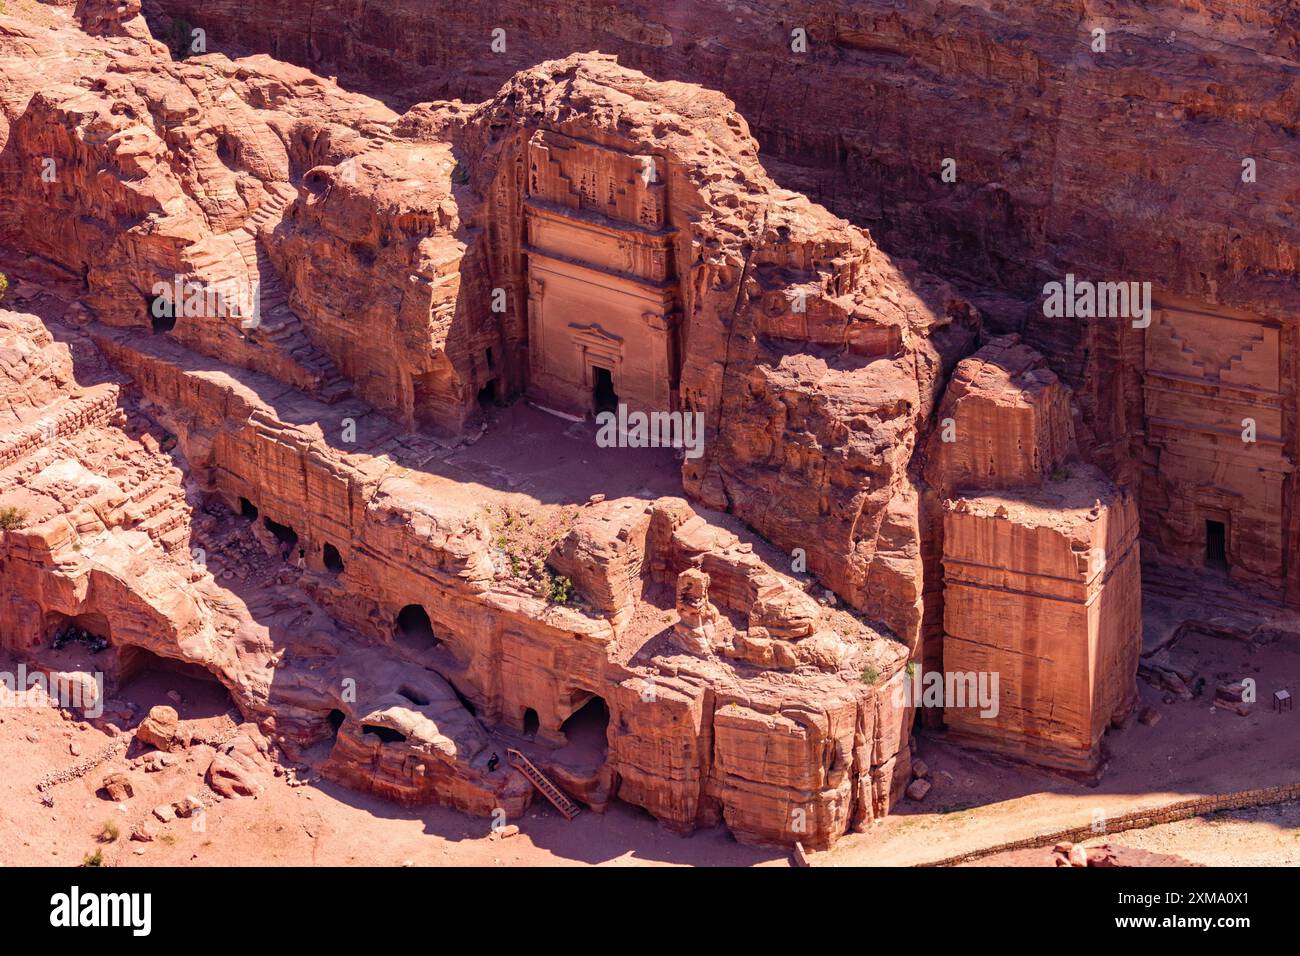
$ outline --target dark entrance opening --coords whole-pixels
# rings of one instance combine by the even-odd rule
[[[431,621],[425,609],[419,605],[412,604],[402,608],[396,619],[395,638],[398,643],[417,650],[426,650],[437,646],[441,643],[434,633]]]
[[[490,370],[494,368],[494,359],[492,347],[487,347],[485,350],[485,356],[487,368]]]
[[[598,696],[592,696],[585,704],[571,715],[562,725],[561,729],[570,745],[593,749],[603,753],[607,751],[608,744],[607,731],[610,715],[606,702]]]
[[[524,713],[523,724],[523,731],[526,736],[535,736],[540,728],[540,721],[537,712],[532,708],[527,708]]]
[[[328,722],[334,734],[338,733],[346,719],[346,715],[340,710],[336,709],[332,709],[328,716]]]
[[[141,647],[127,646],[120,650],[117,695],[133,703],[144,713],[152,707],[161,704],[175,707],[183,719],[212,717],[229,711],[235,706],[228,690],[211,671],[198,664],[163,657]]]
[[[112,644],[110,626],[106,617],[95,612],[70,617],[58,612],[48,612],[45,617],[44,634],[46,644],[37,655],[38,666],[32,672],[42,671],[51,674],[50,695],[64,706],[79,708],[84,712],[102,700],[102,687],[95,687],[78,678],[61,681],[51,675],[60,672],[88,672],[104,675],[105,685],[115,686],[120,671],[121,651]],[[19,677],[17,690],[27,690],[26,678]]]
[[[168,302],[165,297],[155,295],[146,298],[147,309],[153,333],[162,334],[173,330],[176,324],[175,304]]]
[[[371,724],[363,724],[362,729],[363,733],[372,733],[379,737],[383,742],[387,743],[404,742],[408,738],[400,732],[387,727]]]
[[[1226,526],[1224,522],[1210,520],[1206,520],[1206,563],[1211,566],[1222,568],[1228,567],[1226,544]]]
[[[219,135],[217,142],[217,153],[218,157],[227,167],[234,168],[237,162],[237,152],[234,145],[229,137],[225,135]]]
[[[338,574],[344,572],[344,563],[337,548],[331,544],[325,543],[323,546],[323,562],[326,569],[333,573]]]
[[[618,404],[618,397],[615,391],[611,371],[598,366],[592,366],[593,396],[593,405],[596,412],[615,411]]]
[[[108,622],[100,615],[92,614],[68,618],[58,615],[60,623],[55,626],[50,637],[50,647],[54,652],[69,648],[73,651],[84,651],[94,656],[111,647]]]
[[[239,497],[239,506],[241,516],[250,520],[255,520],[258,516],[258,509],[246,497]]]
[[[495,404],[496,400],[496,378],[488,380],[479,391],[477,395],[477,401],[480,407],[489,407]]]
[[[291,548],[296,545],[298,541],[298,537],[296,533],[291,527],[279,523],[275,521],[268,516],[264,520],[265,526],[282,545],[286,545]]]

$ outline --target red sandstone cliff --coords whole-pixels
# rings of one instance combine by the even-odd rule
[[[132,34],[95,39],[56,20],[44,30],[0,20],[4,194],[15,214],[3,223],[23,314],[6,331],[35,357],[8,370],[4,487],[24,516],[4,537],[5,645],[35,655],[66,621],[98,631],[124,660],[137,651],[204,666],[228,689],[237,707],[291,749],[334,737],[327,773],[394,799],[519,812],[528,796],[515,774],[486,767],[490,729],[521,732],[531,712],[543,742],[565,743],[564,723],[596,696],[610,711],[605,762],[593,770],[555,759],[547,768],[594,807],[616,794],[683,830],[722,820],[747,839],[824,845],[887,810],[909,778],[908,718],[894,695],[920,620],[918,493],[907,464],[944,372],[971,344],[976,316],[937,280],[903,276],[862,231],[768,180],[744,124],[724,97],[681,84],[659,84],[595,55],[529,69],[480,108],[435,103],[400,122],[379,104],[282,64],[212,55],[177,64]],[[574,576],[579,600],[570,607],[521,584],[488,516],[511,496],[439,463],[469,443],[410,431],[416,423],[454,432],[473,409],[484,342],[501,345],[501,398],[514,398],[528,379],[522,311],[489,312],[485,289],[520,290],[520,186],[513,167],[541,135],[587,142],[594,156],[653,155],[667,183],[666,225],[681,324],[680,403],[710,422],[705,458],[687,463],[685,490],[744,519],[780,547],[766,556],[677,500],[591,502],[617,543],[646,534],[639,571],[621,582],[581,555],[621,549],[579,525],[544,558]],[[180,315],[162,324],[152,302],[159,277],[259,285],[260,311]],[[862,614],[835,610],[811,598],[783,567],[795,547],[808,551],[808,567]],[[685,654],[662,629],[664,613],[703,628],[703,651]],[[711,582],[700,611],[664,595],[686,573]],[[431,632],[413,649],[401,620],[419,606]],[[277,571],[278,540],[291,532],[302,559]],[[434,671],[417,685],[400,676],[410,663]],[[359,699],[341,693],[350,674],[366,677]],[[636,233],[617,220],[600,220],[605,234]],[[40,82],[24,68],[36,58],[48,65]],[[69,342],[71,367],[48,338]]]
[[[1021,330],[1074,389],[1088,430],[1080,436],[1112,478],[1141,491],[1145,533],[1163,558],[1196,566],[1202,557],[1206,508],[1246,529],[1229,537],[1235,579],[1273,596],[1300,594],[1294,516],[1268,521],[1295,495],[1296,417],[1290,414],[1271,435],[1280,451],[1262,466],[1270,478],[1233,477],[1229,503],[1197,501],[1184,490],[1242,448],[1203,437],[1208,424],[1184,413],[1172,438],[1153,425],[1145,335],[1118,322],[1044,318],[1039,290],[1065,275],[1151,283],[1156,299],[1214,314],[1246,313],[1252,322],[1282,329],[1278,363],[1263,378],[1266,408],[1294,403],[1296,355],[1295,153],[1300,13],[1282,2],[1066,0],[1033,3],[757,2],[727,10],[696,0],[660,7],[596,0],[469,7],[432,0],[404,0],[355,18],[350,10],[279,4],[257,16],[246,2],[151,0],[145,11],[160,25],[176,14],[207,28],[219,44],[259,50],[345,76],[348,83],[392,95],[395,106],[438,97],[487,98],[514,72],[571,52],[599,49],[658,79],[692,81],[729,95],[763,147],[764,162],[779,184],[805,193],[845,219],[871,229],[876,242],[955,282],[998,331]],[[1222,402],[1238,399],[1203,360],[1191,372]],[[1202,447],[1189,457],[1176,450],[1187,430]],[[807,53],[792,50],[792,30],[806,30]],[[940,175],[945,158],[956,162],[954,183]],[[1260,420],[1271,413],[1257,406],[1236,417]],[[496,29],[504,30],[505,47],[490,47]],[[1105,30],[1105,49],[1095,49],[1097,29]]]

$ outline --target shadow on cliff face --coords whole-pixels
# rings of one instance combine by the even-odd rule
[[[365,655],[389,658],[394,655],[334,621],[305,592],[292,547],[293,529],[253,510],[253,501],[241,516],[214,500],[187,510],[185,550],[201,548],[215,586],[203,586],[203,597],[229,626],[228,637],[246,674],[219,674],[234,692],[249,696],[245,678],[266,685],[256,701],[242,700],[244,716],[256,720],[276,713],[278,729],[305,747],[313,740],[327,743],[343,710],[327,680],[345,649],[357,662],[355,671],[366,674]],[[520,403],[496,412],[496,421],[479,442],[455,449],[445,458],[417,468],[460,482],[476,482],[495,491],[529,493],[544,501],[582,502],[595,493],[636,494],[651,499],[680,491],[678,468],[670,451],[653,449],[598,449],[592,428],[557,419]],[[338,435],[324,418],[357,416],[362,432],[380,445],[401,433],[397,426],[355,402],[343,410],[321,405],[259,375],[221,366],[160,337],[127,331],[112,333],[153,354],[165,355],[189,370],[218,369],[267,401],[285,420],[319,428],[325,436]],[[610,812],[620,835],[612,842],[589,813],[575,831],[538,798],[529,814],[560,854],[595,861],[630,852],[657,859],[663,839],[686,847],[648,816],[619,807]],[[177,690],[186,709],[222,706],[203,695],[216,688],[158,668],[143,668],[149,672],[125,690],[143,711],[157,703],[177,703],[167,692]],[[128,386],[120,402],[139,432],[162,444],[184,410],[140,402],[139,391]],[[113,370],[85,332],[50,320],[50,331],[73,350],[76,378],[102,377]],[[378,797],[336,787],[337,799],[386,815],[411,815]],[[449,835],[478,825],[475,819],[453,810],[429,810],[431,823]],[[407,641],[421,637],[423,621],[413,612],[397,623]],[[180,442],[167,457],[188,476],[197,466],[185,457],[187,443]],[[65,303],[50,301],[46,313],[61,316]],[[708,839],[736,846],[723,830]],[[340,440],[337,450],[351,455],[357,448]],[[762,859],[736,847],[742,861]],[[597,455],[615,463],[602,468],[592,460]],[[681,856],[681,849],[668,849],[668,860]],[[360,703],[347,709],[361,717]]]

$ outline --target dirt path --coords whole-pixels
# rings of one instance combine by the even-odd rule
[[[1276,687],[1300,688],[1300,649],[1281,642],[1265,646],[1195,634],[1179,642],[1179,651],[1208,679],[1207,690],[1194,700],[1165,703],[1165,693],[1139,680],[1140,708],[1152,707],[1161,717],[1153,727],[1134,721],[1104,738],[1109,757],[1102,783],[1093,789],[1073,780],[973,753],[927,737],[920,740],[920,756],[929,766],[934,787],[923,803],[905,801],[867,833],[846,837],[832,851],[814,856],[817,865],[913,865],[931,862],[1065,828],[1091,825],[1094,821],[1198,797],[1300,782],[1300,713],[1273,713],[1267,703]],[[1212,706],[1213,684],[1221,675],[1253,677],[1258,682],[1260,702],[1246,718]]]

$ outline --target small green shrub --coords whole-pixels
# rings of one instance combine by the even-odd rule
[[[108,843],[115,842],[120,837],[120,830],[116,823],[111,820],[103,822],[97,837],[101,843]]]
[[[549,585],[547,597],[552,603],[564,605],[569,603],[573,595],[573,582],[569,577],[550,572],[547,568]]]
[[[0,272],[0,301],[2,301],[7,293],[9,285],[9,283],[6,275]],[[3,14],[3,4],[0,2],[0,14]]]
[[[26,511],[10,506],[5,507],[0,507],[0,530],[10,531],[19,529],[23,527],[26,521],[28,516]]]
[[[81,866],[84,867],[103,867],[103,856],[102,849],[97,848],[94,852],[85,854]]]
[[[863,682],[869,686],[874,685],[880,677],[880,672],[875,667],[869,666],[862,671],[861,678]]]

